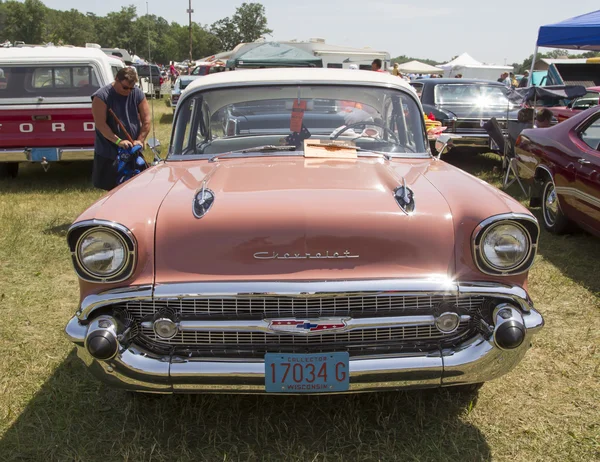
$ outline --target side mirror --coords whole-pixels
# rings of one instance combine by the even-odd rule
[[[154,138],[148,138],[146,141],[149,147],[154,150],[155,149],[162,145],[161,144],[159,140]]]
[[[449,151],[453,146],[453,140],[461,138],[461,135],[449,134],[441,134],[436,140],[435,144],[435,148],[438,154],[437,154],[436,158],[440,158],[442,154]]]

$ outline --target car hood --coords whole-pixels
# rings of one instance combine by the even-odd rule
[[[454,273],[454,225],[448,204],[442,195],[424,175],[432,159],[411,159],[389,162],[379,158],[360,158],[353,160],[307,159],[303,157],[260,157],[240,159],[223,159],[216,162],[192,161],[170,164],[177,181],[164,198],[157,217],[155,237],[155,279],[157,283],[200,281],[287,279],[301,280],[387,278],[448,276]],[[409,215],[398,206],[392,192],[404,181],[414,191],[416,211]],[[214,203],[204,217],[196,218],[192,211],[194,197],[203,186],[214,192]]]

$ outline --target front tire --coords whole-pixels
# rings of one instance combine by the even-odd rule
[[[5,179],[12,178],[16,178],[18,174],[19,163],[15,162],[11,162],[9,163],[0,163],[0,180]]]
[[[556,234],[562,234],[568,231],[570,223],[569,219],[564,215],[561,209],[553,180],[548,177],[546,177],[543,184],[542,191],[542,211],[544,227],[550,232]]]

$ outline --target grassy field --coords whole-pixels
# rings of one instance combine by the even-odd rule
[[[485,385],[477,395],[459,395],[445,391],[395,392],[349,396],[289,397],[233,396],[152,396],[131,394],[107,388],[90,376],[63,335],[63,328],[76,309],[78,287],[65,242],[66,229],[78,214],[102,194],[90,186],[91,165],[53,166],[46,174],[37,166],[25,167],[16,180],[0,182],[0,352],[0,461],[169,461],[182,460],[391,461],[600,461],[600,240],[581,232],[558,238],[543,231],[537,260],[530,277],[530,294],[547,321],[522,363],[511,374]],[[494,185],[500,185],[500,161],[491,155],[448,159]],[[160,104],[156,105],[157,136],[166,147],[170,134],[171,110]]]

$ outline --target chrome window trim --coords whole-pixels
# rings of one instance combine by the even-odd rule
[[[520,307],[523,312],[528,312],[533,308],[533,304],[526,290],[519,286],[489,282],[460,282],[449,280],[405,279],[388,279],[384,280],[330,281],[315,282],[311,281],[299,281],[285,282],[273,281],[205,283],[178,283],[132,286],[114,289],[91,295],[84,298],[76,315],[80,321],[86,321],[95,310],[108,305],[130,301],[174,298],[209,297],[244,297],[263,296],[318,297],[337,294],[344,296],[353,295],[368,295],[383,294],[387,291],[404,296],[442,295],[451,296],[485,296],[511,300]]]
[[[333,86],[376,87],[398,91],[412,98],[415,103],[422,113],[423,109],[421,101],[417,96],[416,92],[402,86],[389,83],[373,82],[366,80],[347,81],[337,82],[332,81],[325,83],[321,80],[316,80],[309,79],[305,80],[287,80],[267,82],[259,81],[252,81],[246,82],[242,85],[238,82],[230,82],[226,84],[222,84],[217,83],[194,88],[183,93],[178,102],[178,108],[184,107],[188,99],[193,98],[196,94],[216,89],[237,88],[250,88],[260,86],[287,86],[310,85]],[[176,156],[184,158],[176,160],[191,160],[183,154],[172,154],[173,144],[173,140],[175,136],[175,130],[180,110],[176,110],[172,124],[171,139],[168,150],[168,154],[164,161],[175,160],[171,158]],[[433,154],[429,150],[429,142],[425,125],[425,121],[422,117],[421,128],[425,151],[423,156],[412,156],[408,158],[432,158]],[[210,155],[202,154],[200,158],[210,158]],[[422,154],[420,153],[403,153],[406,154]],[[391,155],[392,159],[397,156]]]
[[[137,242],[132,232],[126,227],[118,223],[107,220],[91,219],[72,224],[68,230],[67,235],[67,242],[69,246],[73,265],[76,272],[79,278],[87,282],[98,283],[117,283],[125,281],[134,273],[137,262]],[[116,234],[125,244],[128,250],[127,239],[131,245],[132,249],[127,251],[127,260],[121,271],[109,277],[102,277],[96,276],[86,270],[79,260],[77,249],[82,238],[90,231],[97,228],[100,229],[104,228]],[[82,228],[88,228],[83,233],[71,247],[71,239],[72,232]],[[129,271],[125,270],[130,267]]]
[[[530,215],[521,213],[508,213],[492,216],[482,221],[474,230],[472,236],[472,250],[474,262],[479,270],[486,275],[498,276],[515,275],[522,274],[528,271],[534,262],[537,249],[540,232],[539,224],[536,218]],[[526,231],[529,236],[530,244],[530,248],[526,258],[516,267],[506,270],[500,270],[492,268],[487,268],[480,263],[487,260],[483,256],[481,248],[477,243],[483,236],[489,227],[502,221],[519,226]],[[529,232],[519,221],[527,221],[536,225],[537,233],[534,239]],[[528,266],[526,262],[530,262]]]

